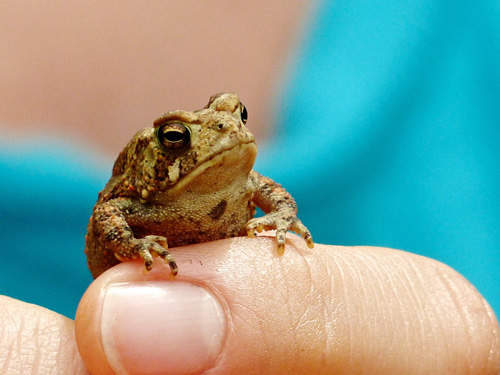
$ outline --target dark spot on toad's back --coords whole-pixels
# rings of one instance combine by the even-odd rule
[[[209,215],[212,219],[217,220],[222,216],[225,211],[227,205],[227,201],[226,200],[222,200],[210,211]]]

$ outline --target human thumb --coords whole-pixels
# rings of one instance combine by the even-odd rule
[[[237,238],[172,249],[179,266],[179,275],[171,280],[168,267],[158,259],[150,273],[144,272],[142,261],[127,262],[110,269],[94,281],[82,299],[76,317],[76,337],[81,356],[92,374],[337,374],[497,374],[500,369],[500,344],[498,324],[492,310],[475,289],[457,273],[441,263],[397,250],[374,248],[347,248],[317,245],[312,251],[298,238],[290,236],[284,256],[277,256],[274,238]]]

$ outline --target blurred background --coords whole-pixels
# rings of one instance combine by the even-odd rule
[[[479,289],[496,311],[500,312],[500,147],[500,15],[497,2],[488,0],[478,3],[434,0],[387,2],[379,0],[289,1],[134,2],[128,0],[100,2],[15,1],[5,0],[0,4],[0,239],[0,293],[44,306],[73,318],[79,300],[91,280],[83,252],[87,221],[100,191],[109,178],[114,159],[137,130],[148,125],[165,110],[202,108],[214,92],[237,91],[249,112],[248,126],[260,142],[256,169],[283,184],[298,201],[299,215],[319,244],[388,246],[438,259],[459,271]]]

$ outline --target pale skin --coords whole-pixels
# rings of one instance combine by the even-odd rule
[[[447,266],[430,259],[391,249],[364,247],[345,248],[318,244],[314,250],[308,249],[300,238],[291,235],[287,242],[286,256],[277,256],[274,238],[235,238],[171,250],[184,271],[173,282],[189,281],[211,290],[222,298],[232,323],[227,330],[223,349],[210,373],[225,374],[259,373],[263,374],[348,373],[353,369],[369,374],[497,374],[500,369],[500,340],[498,324],[490,308],[472,285]],[[111,369],[103,349],[99,321],[103,290],[111,284],[141,281],[160,282],[169,279],[169,268],[157,258],[152,272],[144,273],[142,261],[125,262],[111,269],[94,281],[82,299],[76,319],[76,338],[74,332],[75,322],[40,307],[5,298],[0,299],[2,328],[1,347],[9,348],[0,352],[0,367],[2,375],[9,373],[6,366],[12,369],[42,368],[56,363],[56,373],[86,374],[84,365],[100,374],[112,374]],[[262,260],[267,264],[266,273],[261,270]],[[81,357],[75,347],[78,341]],[[34,355],[20,356],[27,351]]]

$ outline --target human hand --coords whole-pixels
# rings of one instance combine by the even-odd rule
[[[307,249],[301,239],[290,236],[284,257],[275,256],[273,239],[262,237],[253,240],[244,237],[172,249],[181,270],[176,280],[169,280],[168,266],[158,260],[150,273],[144,273],[142,261],[123,263],[111,269],[93,282],[81,301],[76,318],[76,339],[84,362],[94,374],[109,374],[116,370],[128,370],[131,374],[140,372],[180,374],[194,373],[233,374],[367,373],[372,374],[497,374],[500,370],[500,336],[498,324],[489,306],[469,283],[447,266],[424,257],[389,249],[362,247],[348,248],[318,245],[312,250]],[[85,374],[83,362],[76,349],[73,322],[45,309],[4,297],[0,299],[1,328],[0,373],[38,373]]]

